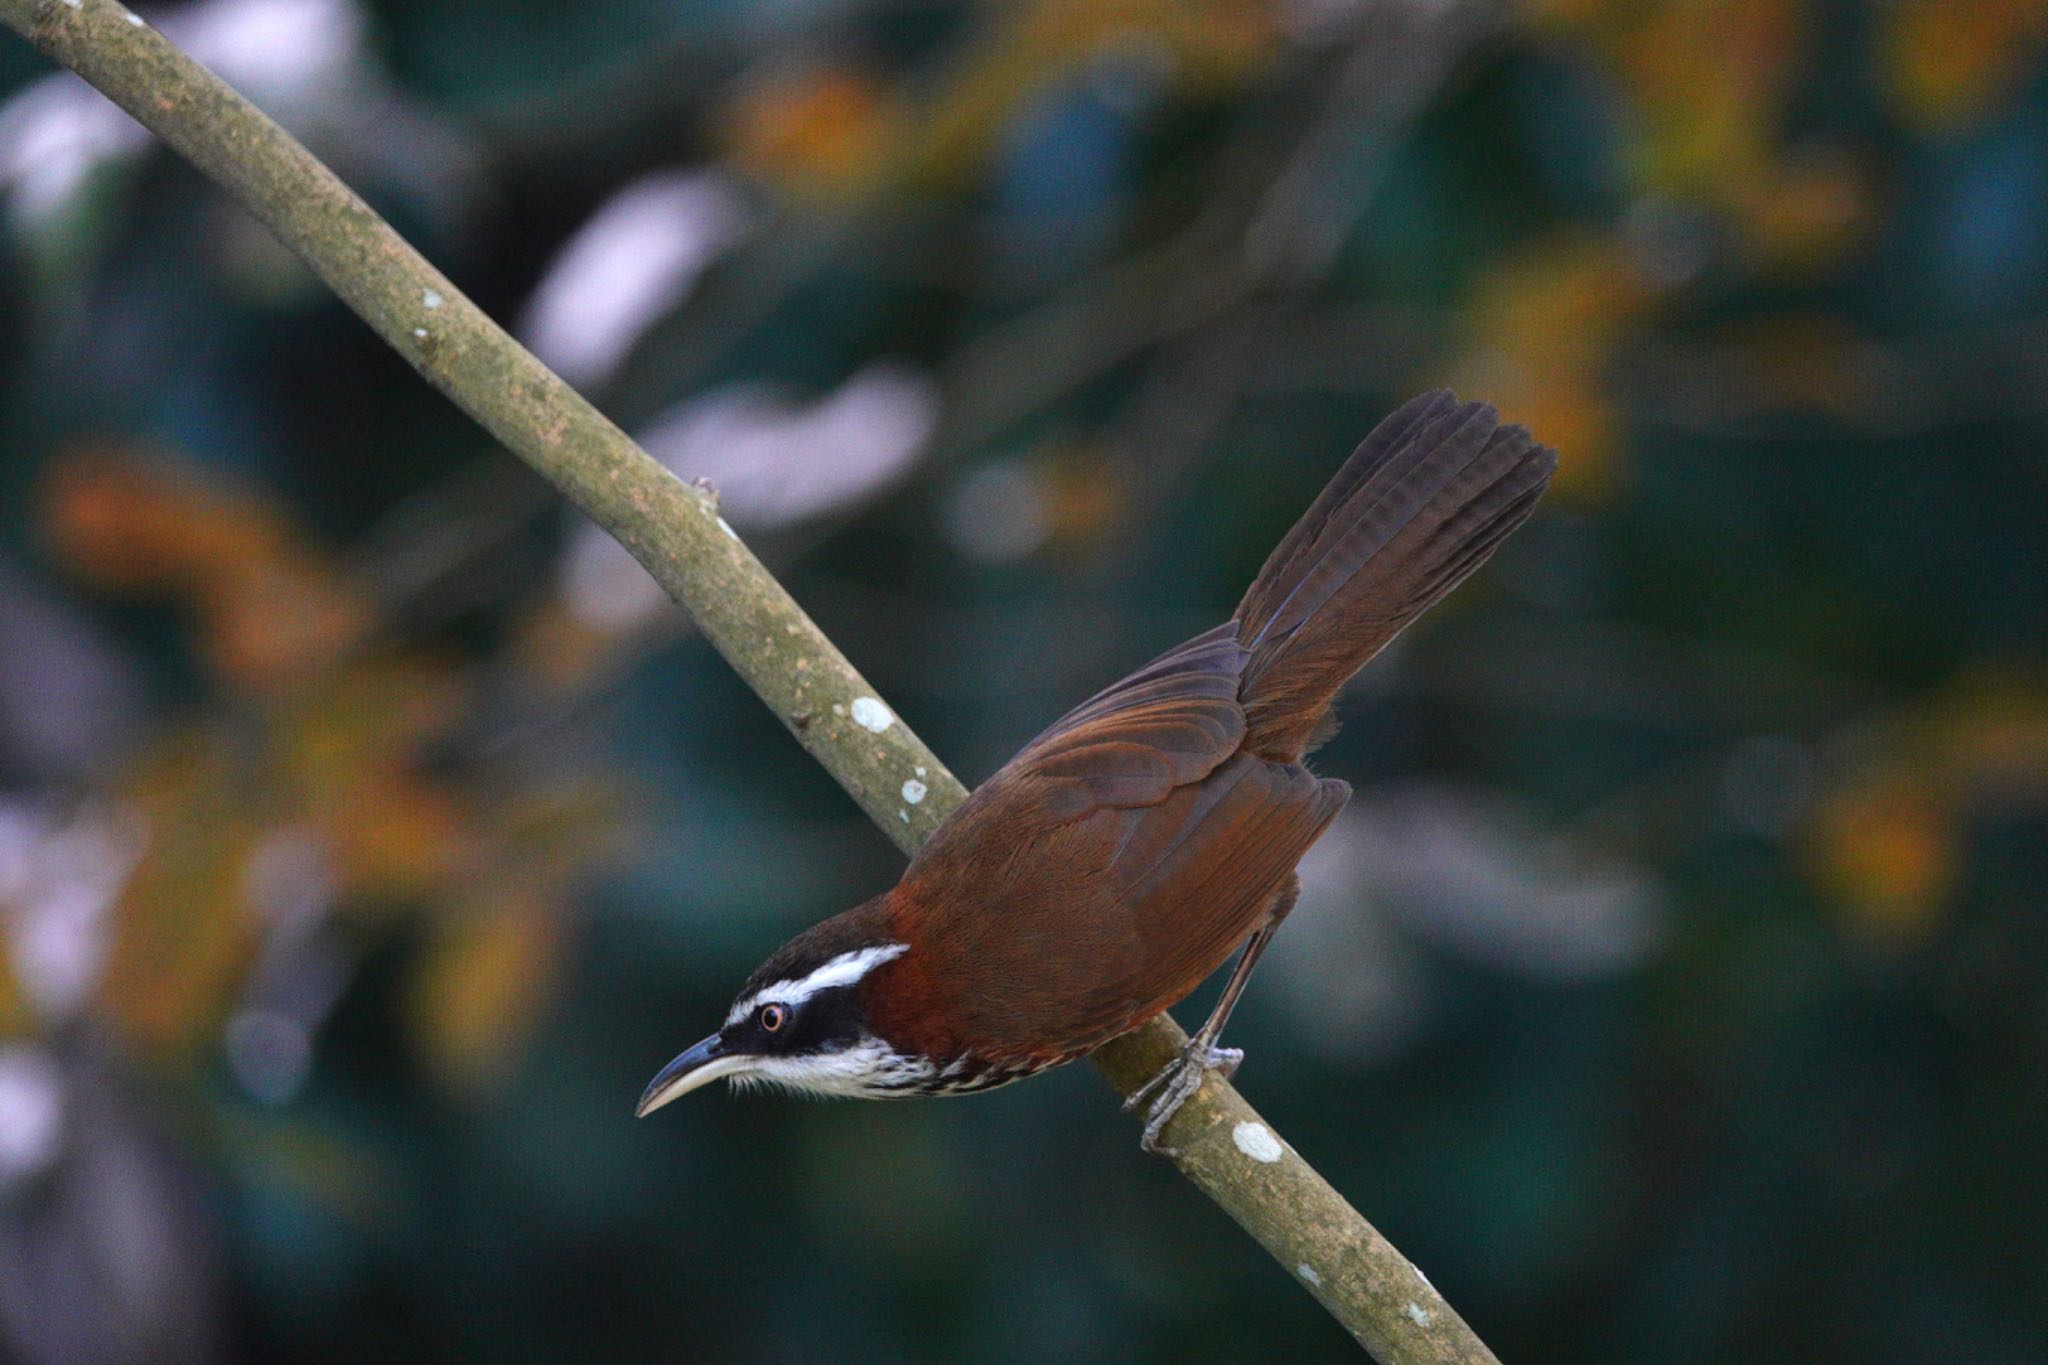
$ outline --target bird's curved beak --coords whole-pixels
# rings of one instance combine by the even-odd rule
[[[727,1053],[720,1036],[714,1034],[695,1045],[674,1059],[656,1075],[643,1094],[636,1108],[636,1117],[642,1117],[687,1093],[720,1078],[749,1070],[753,1059],[745,1054]]]

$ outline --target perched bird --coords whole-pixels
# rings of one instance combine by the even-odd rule
[[[1533,509],[1556,462],[1521,426],[1501,426],[1494,408],[1440,391],[1412,400],[1376,427],[1268,559],[1230,620],[1166,653],[1067,713],[984,783],[930,836],[893,889],[796,936],[770,956],[742,987],[719,1030],[663,1067],[638,1102],[641,1116],[719,1077],[815,1094],[876,1098],[986,1091],[1082,1056],[1176,1004],[1242,946],[1217,1006],[1181,1056],[1130,1099],[1150,1105],[1142,1145],[1156,1151],[1166,1123],[1212,1068],[1233,1073],[1242,1053],[1217,1046],[1226,1019],[1297,894],[1296,864],[1347,801],[1349,786],[1311,773],[1302,758],[1328,732],[1331,704],[1342,685],[1410,622],[1470,574]]]

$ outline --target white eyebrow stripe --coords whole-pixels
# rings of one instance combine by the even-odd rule
[[[775,982],[736,1002],[727,1016],[726,1026],[734,1026],[764,1004],[775,1003],[794,1008],[820,991],[856,983],[875,967],[908,951],[909,944],[891,943],[853,950],[834,957],[800,979]]]

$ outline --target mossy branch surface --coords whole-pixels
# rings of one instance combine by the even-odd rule
[[[300,143],[115,0],[0,0],[0,19],[113,100],[216,182],[265,224],[422,375],[619,541],[690,614],[705,635],[810,752],[904,851],[913,851],[967,793],[719,517],[714,493],[681,482],[486,316]],[[1496,1359],[1418,1271],[1267,1125],[1231,1086],[1213,1075],[1165,1131],[1179,1169],[1267,1249],[1282,1267],[1385,1365],[1474,1365]],[[1094,1059],[1119,1093],[1127,1095],[1175,1055],[1186,1035],[1163,1017],[1098,1051]],[[922,802],[905,801],[904,784],[914,778],[926,788]]]

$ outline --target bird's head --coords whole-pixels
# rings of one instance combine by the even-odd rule
[[[875,1098],[921,1094],[937,1070],[929,1058],[902,1053],[869,1026],[870,1004],[879,971],[909,953],[909,945],[889,933],[885,897],[812,927],[780,948],[752,974],[737,995],[720,1029],[679,1055],[654,1077],[635,1110],[640,1117],[714,1080],[726,1078],[740,1085],[765,1084],[815,1096]]]

